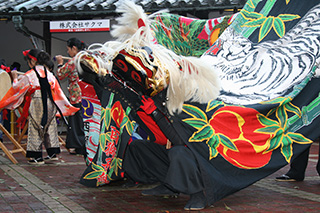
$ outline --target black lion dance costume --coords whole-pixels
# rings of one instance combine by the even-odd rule
[[[126,176],[137,182],[146,183],[161,182],[156,188],[143,191],[143,195],[176,195],[181,193],[190,195],[190,199],[185,206],[185,210],[199,210],[273,173],[289,163],[307,149],[318,136],[320,103],[319,99],[320,83],[316,76],[320,45],[320,5],[313,1],[308,1],[308,6],[301,7],[301,1],[249,1],[240,13],[216,20],[215,26],[211,20],[194,20],[166,13],[164,11],[147,16],[140,7],[131,2],[122,2],[117,11],[123,13],[112,33],[116,40],[90,46],[88,50],[77,54],[77,62],[84,80],[93,85],[102,105],[99,147],[95,157],[81,178],[83,184],[89,186],[98,186]],[[202,37],[205,33],[209,42],[204,44]],[[211,41],[214,34],[218,35],[215,42]],[[285,6],[286,13],[281,12]],[[216,34],[218,28],[221,34]]]

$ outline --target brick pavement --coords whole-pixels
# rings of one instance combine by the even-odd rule
[[[122,187],[123,181],[114,182],[108,185],[97,188],[89,188],[80,184],[79,180],[86,167],[82,157],[69,154],[63,146],[59,163],[49,164],[34,166],[28,165],[24,156],[20,153],[14,154],[19,163],[15,165],[0,151],[0,212],[71,212],[141,212],[152,213],[185,212],[183,208],[188,198],[185,194],[176,198],[146,197],[141,196],[141,190],[145,189],[153,186],[141,186],[137,188],[126,189]],[[305,182],[276,182],[273,178],[284,173],[288,170],[288,166],[258,182],[253,185],[223,199],[217,202],[212,206],[205,209],[199,212],[316,212],[320,212],[320,178],[317,174],[315,167],[317,162],[318,142],[312,146]],[[10,146],[9,142],[5,140],[7,145]]]

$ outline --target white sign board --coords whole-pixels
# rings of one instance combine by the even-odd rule
[[[109,31],[110,29],[110,20],[108,19],[105,19],[101,20],[77,20],[57,21],[51,21],[50,24],[50,32],[83,32],[102,31]]]

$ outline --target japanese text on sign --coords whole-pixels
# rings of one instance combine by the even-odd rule
[[[104,20],[79,20],[59,21],[54,21],[50,22],[50,32],[82,32],[101,31],[109,31],[110,29],[110,20],[106,19],[108,20],[102,19]]]

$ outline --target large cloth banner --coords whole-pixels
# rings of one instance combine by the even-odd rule
[[[211,204],[271,174],[289,163],[302,152],[309,147],[312,142],[319,137],[320,79],[315,77],[320,46],[319,38],[320,34],[320,5],[318,1],[281,0],[275,1],[258,1],[250,0],[225,31],[221,34],[217,40],[201,57],[205,58],[219,74],[222,85],[221,95],[207,104],[185,103],[183,113],[172,117],[175,129],[186,142],[197,158],[201,169],[208,203]]]
[[[204,104],[193,102],[184,102],[182,113],[170,115],[169,119],[173,127],[196,157],[202,174],[206,197],[209,205],[252,184],[257,181],[273,173],[289,163],[305,150],[319,137],[320,113],[320,79],[316,77],[320,54],[320,3],[315,0],[249,0],[238,14],[213,20],[197,20],[170,14],[159,15],[151,25],[156,42],[180,55],[201,57],[210,63],[211,68],[216,70],[221,81],[221,91],[219,97]],[[123,176],[122,165],[123,150],[132,139],[137,116],[130,106],[131,101],[124,96],[119,95],[124,89],[120,87],[113,91],[104,90],[102,95],[98,95],[102,105],[100,127],[100,135],[98,151],[81,179],[82,183],[89,186],[100,186]]]

